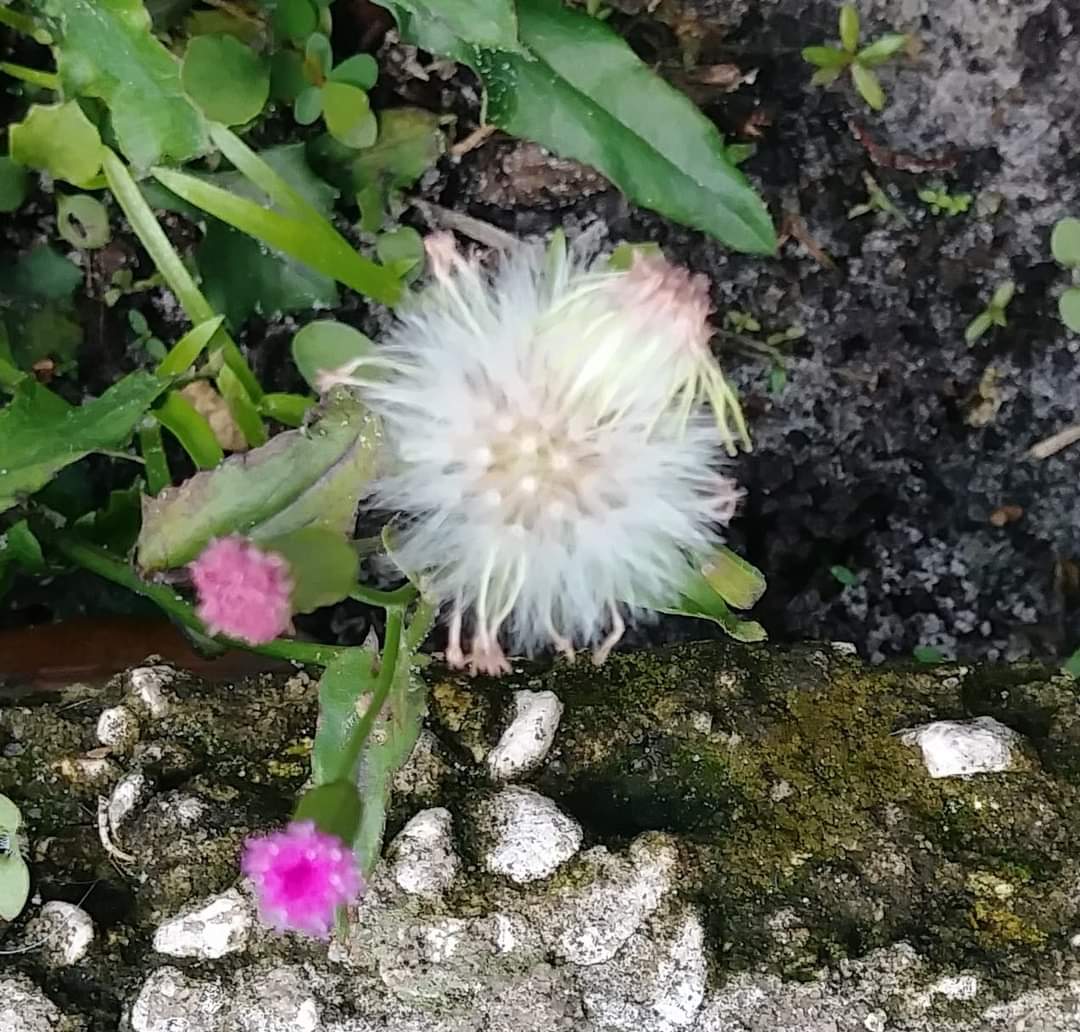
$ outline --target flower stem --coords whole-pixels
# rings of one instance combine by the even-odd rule
[[[390,591],[383,591],[360,584],[355,585],[350,596],[356,600],[368,604],[388,608],[394,606],[408,605],[417,595],[417,589],[410,583]]]
[[[210,636],[191,605],[169,586],[145,581],[125,562],[117,558],[104,549],[62,532],[45,532],[40,535],[61,554],[79,566],[152,601],[182,625],[192,629],[225,645],[272,657],[305,664],[327,666],[344,651],[343,647],[316,643],[311,643],[279,638],[265,644],[255,645],[221,636]]]

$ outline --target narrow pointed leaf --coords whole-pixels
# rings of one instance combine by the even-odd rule
[[[885,96],[879,80],[874,72],[858,63],[854,63],[851,67],[853,80],[859,93],[870,107],[877,112],[885,107]]]
[[[905,49],[909,42],[909,37],[905,34],[888,34],[878,39],[858,52],[857,57],[858,62],[866,66],[871,67],[881,64]]]

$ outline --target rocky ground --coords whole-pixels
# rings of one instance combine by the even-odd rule
[[[327,946],[263,931],[235,865],[243,837],[283,820],[306,776],[316,685],[303,675],[256,678],[225,690],[155,666],[139,668],[103,687],[7,695],[0,716],[0,791],[17,800],[29,825],[35,896],[21,918],[0,930],[0,1031],[5,1032],[420,1032],[677,1032],[995,1032],[1022,1028],[1064,1032],[1080,1022],[1080,867],[1080,713],[1070,679],[1034,667],[871,669],[836,646],[783,651],[705,644],[625,654],[598,673],[580,666],[522,670],[498,686],[432,675],[432,715],[412,759],[396,780],[387,852],[346,934]]]

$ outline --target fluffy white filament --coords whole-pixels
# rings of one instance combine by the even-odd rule
[[[361,362],[348,370],[382,420],[394,470],[376,485],[377,502],[403,515],[395,558],[403,567],[424,574],[433,593],[451,607],[448,661],[492,674],[509,668],[499,639],[524,652],[551,644],[570,656],[576,645],[591,645],[599,662],[622,635],[624,610],[673,600],[686,576],[688,556],[700,555],[717,545],[716,524],[730,518],[739,492],[717,472],[722,434],[699,412],[701,398],[720,375],[708,351],[707,298],[701,281],[659,259],[639,260],[628,273],[588,267],[558,251],[523,250],[504,259],[491,276],[459,255],[448,236],[438,234],[427,243],[435,282],[402,320],[369,372]],[[717,402],[717,423],[727,426]]]

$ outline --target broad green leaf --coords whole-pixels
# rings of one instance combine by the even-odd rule
[[[435,26],[466,44],[498,51],[520,51],[513,0],[405,0],[400,3],[416,20]]]
[[[75,264],[45,244],[41,244],[19,258],[12,266],[4,267],[0,273],[0,293],[17,300],[29,302],[68,301],[83,280],[82,274]]]
[[[358,580],[359,570],[359,557],[351,542],[342,534],[324,527],[305,527],[280,537],[264,540],[262,546],[283,556],[288,561],[294,586],[291,599],[294,612],[306,613],[338,602],[350,596]]]
[[[319,830],[347,843],[352,841],[360,824],[363,802],[351,778],[336,780],[311,788],[302,795],[294,811],[293,821],[314,821]]]
[[[29,870],[16,845],[16,850],[6,856],[0,856],[0,920],[13,921],[21,912],[29,895],[30,885]]]
[[[21,814],[17,806],[6,796],[0,793],[0,833],[7,833],[12,835],[20,829],[22,822]]]
[[[181,79],[187,94],[209,118],[227,125],[237,125],[251,121],[261,112],[269,97],[270,75],[268,63],[251,48],[230,35],[204,35],[195,37],[189,42],[182,64]]]
[[[263,446],[246,453],[229,457],[216,469],[199,474],[145,502],[138,551],[138,563],[145,571],[181,566],[196,557],[211,538],[238,532],[261,542],[307,526],[324,526],[341,534],[352,533],[358,502],[375,470],[378,423],[347,390],[330,395],[309,427],[279,434]]]
[[[85,195],[59,195],[57,202],[57,231],[63,239],[78,249],[87,250],[95,249],[105,246],[111,238],[108,214],[103,204],[95,198]]]
[[[1073,217],[1069,217],[1061,220],[1056,224],[1051,236],[1051,251],[1056,261],[1067,267],[1080,267],[1080,219]]]
[[[295,334],[292,343],[292,355],[297,368],[309,386],[318,389],[320,373],[338,369],[353,360],[373,355],[375,351],[372,341],[361,332],[346,324],[330,320],[321,320],[310,323]]]
[[[41,547],[26,520],[19,520],[0,535],[0,564],[14,562],[31,572],[39,572],[45,568],[45,562]],[[0,829],[3,829],[3,814],[0,812]]]
[[[38,491],[61,469],[93,451],[121,447],[127,442],[143,415],[168,384],[147,373],[139,371],[126,376],[99,397],[73,408],[32,380],[21,381],[15,388],[13,401],[0,412],[0,441],[4,442],[3,466],[0,470],[0,511],[12,507],[20,497]]]
[[[879,80],[874,72],[868,68],[858,63],[854,63],[851,67],[851,74],[857,90],[869,106],[876,111],[882,110],[885,105],[885,96]]]
[[[802,55],[805,61],[819,68],[842,68],[851,62],[851,55],[845,51],[837,48],[825,46],[810,46],[802,49]]]
[[[11,157],[20,164],[46,171],[55,178],[80,186],[94,178],[102,167],[102,146],[99,132],[74,100],[61,104],[32,106],[23,121],[10,125],[9,130]]]
[[[322,114],[323,106],[323,95],[321,87],[310,85],[302,89],[296,96],[293,112],[296,122],[301,125],[310,125],[315,123]]]
[[[171,391],[160,405],[153,409],[153,414],[161,424],[173,434],[199,469],[207,470],[215,468],[224,458],[224,454],[208,421],[183,395],[176,391]]]
[[[766,580],[760,570],[728,548],[722,546],[701,566],[701,573],[710,588],[717,593],[732,607],[742,610],[750,610],[760,599],[766,591]]]
[[[371,110],[367,94],[363,90],[344,82],[328,81],[322,88],[322,106],[327,128],[334,137],[349,147],[359,149],[371,146],[377,138],[377,121]]]
[[[901,51],[908,45],[909,37],[905,34],[888,34],[876,40],[871,44],[859,51],[856,57],[858,62],[864,65],[872,67],[881,64]]]
[[[563,6],[559,0],[519,0],[519,36],[533,57],[477,50],[473,64],[487,86],[488,120],[505,131],[533,140],[559,154],[592,165],[638,203],[712,235],[736,250],[760,254],[775,254],[776,238],[767,210],[742,173],[727,160],[721,135],[688,98],[655,75],[609,27],[586,13]]]
[[[280,50],[271,57],[271,68],[270,91],[274,99],[290,105],[308,84],[304,71],[303,57],[293,50]]]
[[[846,51],[854,53],[857,49],[860,32],[860,22],[857,10],[852,4],[844,4],[841,8],[839,16],[839,29],[841,44]]]
[[[0,213],[8,213],[16,211],[22,204],[28,193],[28,175],[24,166],[5,155],[0,157]]]
[[[362,697],[374,690],[373,653],[366,648],[352,648],[344,651],[325,669],[319,683],[318,721],[311,756],[313,778],[316,784],[327,784],[338,772],[345,744],[359,716],[358,706]]]
[[[319,22],[319,11],[313,0],[278,0],[273,9],[272,23],[275,34],[280,38],[290,40],[302,40],[315,31]]]
[[[141,0],[47,0],[45,7],[53,16],[50,24],[56,31],[59,69],[67,93],[101,98],[108,106],[119,147],[138,171],[164,160],[183,162],[206,152],[209,144],[203,117],[183,92],[177,59],[154,37],[150,18]]]
[[[1059,299],[1059,314],[1066,327],[1074,333],[1080,333],[1080,287],[1071,287],[1064,292]]]
[[[361,151],[352,150],[328,135],[315,140],[309,147],[309,154],[313,164],[326,178],[344,191],[370,198],[375,211],[368,211],[363,202],[365,228],[375,231],[381,223],[383,212],[396,192],[412,186],[445,152],[446,142],[438,116],[420,109],[404,107],[384,110],[377,115],[378,131],[376,143]]]
[[[375,59],[369,54],[357,54],[336,65],[332,70],[329,77],[332,81],[350,84],[362,90],[369,90],[376,84],[378,77],[378,65]]]

